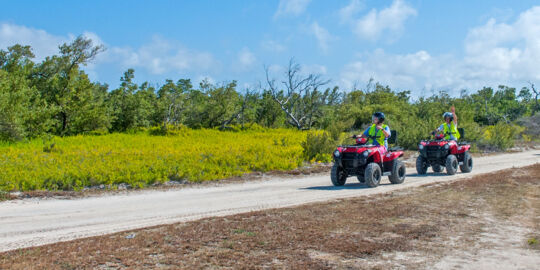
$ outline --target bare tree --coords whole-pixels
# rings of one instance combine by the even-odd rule
[[[374,89],[376,85],[374,83],[374,78],[372,77],[371,76],[367,83],[365,88],[365,92],[368,93],[372,92]]]
[[[322,79],[320,74],[312,74],[302,75],[300,65],[291,58],[283,81],[281,82],[284,90],[280,89],[276,82],[276,79],[270,77],[268,66],[265,68],[267,85],[271,94],[273,99],[278,103],[287,116],[288,123],[300,130],[310,129],[317,117],[320,113],[325,101],[324,93],[317,89],[327,84],[331,81]]]
[[[167,111],[165,115],[165,118],[163,122],[163,127],[166,131],[169,124],[175,125],[179,125],[181,118],[181,114],[184,112],[185,108],[184,96],[176,94],[171,96],[169,103],[167,107]]]
[[[163,129],[167,130],[169,124],[175,126],[182,123],[184,113],[188,109],[188,105],[189,93],[191,91],[192,87],[190,80],[180,79],[176,84],[171,80],[166,80],[166,84],[161,87],[158,92],[159,99],[162,100],[164,107],[165,111],[163,113]]]
[[[540,94],[540,93],[535,87],[533,83],[529,81],[528,83],[530,84],[532,90],[535,95],[535,106],[533,112],[533,114],[538,111],[540,111],[540,107],[538,101],[538,97]]]
[[[244,127],[245,114],[246,108],[247,110],[250,105],[250,99],[254,98],[255,92],[255,91],[248,88],[246,90],[243,98],[238,109],[234,113],[233,112],[229,118],[222,122],[220,129],[224,129],[228,128],[228,125],[232,123],[234,120],[238,120],[241,124],[242,128]]]

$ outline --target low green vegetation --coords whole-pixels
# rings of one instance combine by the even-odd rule
[[[176,131],[174,135],[162,136],[153,136],[145,132],[134,134],[123,134],[117,133],[101,136],[80,135],[61,138],[55,137],[48,141],[36,140],[8,145],[0,146],[0,190],[8,191],[15,190],[79,190],[86,186],[106,185],[115,186],[123,182],[137,188],[173,180],[202,181],[220,179],[237,176],[254,171],[291,170],[302,165],[302,149],[300,145],[307,133],[292,130],[276,129],[247,130],[242,132],[226,132],[204,129],[195,130],[183,128]]]

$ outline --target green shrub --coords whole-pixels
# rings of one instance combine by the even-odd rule
[[[301,143],[303,150],[303,156],[304,160],[312,162],[330,162],[332,159],[332,155],[331,157],[333,151],[339,143],[341,138],[340,133],[323,131],[324,132],[310,132],[308,133],[305,141]]]
[[[488,126],[484,128],[483,134],[483,138],[479,140],[479,146],[483,148],[491,149],[496,150],[501,150],[503,151],[514,146],[514,144],[516,137],[523,129],[522,127],[502,122],[500,122],[495,125]]]

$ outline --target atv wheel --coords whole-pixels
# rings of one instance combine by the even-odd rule
[[[446,166],[447,174],[450,175],[454,175],[457,171],[458,167],[458,163],[457,159],[455,155],[448,155],[446,159]]]
[[[427,173],[427,170],[428,166],[426,161],[424,157],[420,155],[419,155],[416,161],[416,168],[417,172],[419,175],[423,175]]]
[[[369,163],[366,168],[365,171],[364,178],[366,185],[370,187],[374,187],[378,186],[382,177],[382,175],[380,167],[377,163]]]
[[[365,181],[363,176],[357,176],[357,178],[360,183],[364,183]]]
[[[443,167],[441,165],[437,164],[433,164],[432,167],[433,172],[438,173],[442,172],[443,171]]]
[[[393,165],[392,172],[392,173],[389,177],[390,182],[393,184],[400,184],[404,182],[405,176],[406,171],[405,166],[403,162],[399,160],[396,160]]]
[[[473,162],[472,158],[469,152],[468,151],[464,153],[464,155],[462,165],[460,165],[460,168],[461,172],[466,173],[472,172]]]
[[[340,166],[336,163],[335,162],[331,170],[331,180],[334,186],[342,186],[345,184],[347,177],[347,176],[344,170],[342,168],[338,167]]]

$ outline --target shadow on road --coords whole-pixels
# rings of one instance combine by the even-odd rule
[[[298,189],[309,190],[334,190],[355,189],[369,189],[369,187],[364,184],[358,183],[352,183],[350,184],[346,184],[343,186],[335,186],[331,185],[325,186],[316,186],[310,187],[300,188]],[[429,173],[421,175],[416,173],[412,173],[410,174],[406,174],[407,177],[416,177],[420,178],[431,177],[436,176],[434,177],[443,176],[449,176],[445,173]],[[390,183],[381,183],[380,186],[391,185],[393,185]],[[405,182],[407,182],[407,179],[405,179]]]
[[[444,173],[429,173],[421,175],[417,173],[410,173],[405,175],[408,177],[423,177],[440,176],[445,176],[448,174]],[[407,181],[406,178],[405,181]]]
[[[301,188],[299,189],[308,190],[339,190],[358,189],[370,189],[370,187],[369,187],[364,184],[359,183],[356,183],[352,184],[346,184],[343,186],[335,186],[331,185],[327,186],[315,186],[311,187]],[[389,183],[383,183],[379,186],[392,185]]]

